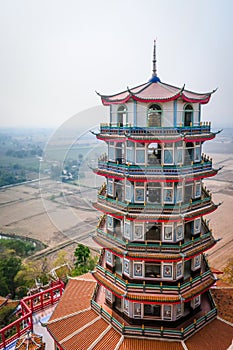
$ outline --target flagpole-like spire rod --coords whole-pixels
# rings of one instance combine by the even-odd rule
[[[154,41],[153,59],[153,69],[152,73],[153,71],[153,76],[157,76],[156,61],[157,63],[156,58],[156,38]]]

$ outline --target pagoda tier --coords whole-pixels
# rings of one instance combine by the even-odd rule
[[[92,238],[103,248],[105,248],[117,256],[126,258],[133,261],[141,260],[148,261],[152,260],[157,261],[163,261],[176,262],[189,260],[193,258],[197,255],[213,247],[216,242],[213,237],[211,232],[208,228],[207,222],[201,222],[201,227],[199,219],[186,225],[184,235],[182,233],[184,228],[181,221],[173,226],[169,221],[169,225],[159,225],[157,220],[155,224],[147,223],[144,225],[140,225],[136,222],[134,223],[133,231],[135,235],[134,241],[129,241],[129,234],[126,239],[122,234],[120,230],[116,228],[113,230],[106,229],[105,221],[105,217],[103,217],[97,230],[98,235]],[[142,232],[147,225],[149,227],[148,234],[144,238]],[[189,230],[189,236],[191,235],[191,230],[193,230],[192,238],[188,237],[187,238]],[[141,234],[138,233],[138,229],[142,230]],[[175,231],[175,240],[172,236],[174,235],[173,231]],[[167,239],[168,234],[171,236]],[[194,234],[195,230],[198,231]]]
[[[206,123],[204,124],[200,123],[195,126],[185,126],[173,127],[169,126],[163,127],[150,127],[146,126],[142,127],[133,127],[130,125],[122,125],[110,123],[105,123],[100,125],[100,132],[96,134],[97,138],[105,141],[124,142],[128,141],[149,143],[154,142],[162,143],[163,142],[172,142],[176,143],[181,141],[188,142],[202,142],[213,139],[220,131],[214,132],[211,131],[211,123]]]
[[[201,94],[178,88],[164,83],[154,74],[150,81],[137,87],[111,96],[101,95],[103,104],[110,106],[110,124],[102,124],[96,137],[107,143],[107,154],[100,156],[94,172],[104,177],[106,182],[101,187],[94,207],[104,214],[99,222],[94,240],[103,250],[93,275],[99,284],[92,299],[92,307],[102,315],[106,312],[111,313],[111,323],[124,332],[127,328],[127,335],[145,336],[144,332],[137,333],[137,325],[141,325],[142,330],[146,324],[150,336],[176,338],[182,339],[184,335],[194,331],[198,328],[189,326],[201,322],[205,323],[216,316],[216,310],[209,290],[215,281],[204,254],[207,250],[214,246],[216,242],[203,216],[212,212],[218,207],[213,201],[210,193],[203,184],[203,179],[213,176],[220,170],[213,168],[211,159],[202,153],[202,142],[213,139],[217,133],[212,132],[210,123],[201,123],[201,105],[209,101],[211,93]],[[120,323],[126,326],[118,327]]]

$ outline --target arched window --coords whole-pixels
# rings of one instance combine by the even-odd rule
[[[193,107],[189,104],[185,106],[184,113],[184,126],[191,126],[191,124],[193,121]]]
[[[125,105],[121,105],[121,107],[120,105],[117,111],[117,122],[118,126],[122,126],[128,124],[128,118],[127,107]]]
[[[149,108],[148,110],[147,117],[147,121],[148,127],[161,127],[161,120],[162,110],[160,106],[156,104],[152,104]]]

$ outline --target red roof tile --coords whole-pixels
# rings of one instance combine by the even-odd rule
[[[136,87],[132,88],[111,96],[101,95],[102,101],[104,105],[116,104],[120,104],[125,103],[131,98],[138,101],[143,102],[164,102],[174,100],[180,98],[187,102],[209,103],[208,102],[212,93],[198,93],[186,90],[182,86],[182,88],[177,87],[164,83],[160,82],[153,82],[149,81],[149,82]]]
[[[62,319],[55,320],[50,323],[51,321],[48,322],[48,326],[47,326],[49,330],[52,335],[55,335],[56,340],[60,342],[66,338],[68,336],[77,330],[81,328],[98,317],[98,316],[92,309],[86,311],[72,316],[72,315],[66,318]]]
[[[233,323],[233,287],[229,288],[215,288],[211,289],[211,292],[218,307],[218,315],[228,321],[232,323]]]
[[[94,347],[93,350],[104,350],[102,349],[114,350],[119,341],[121,337],[121,336],[115,329],[111,328],[110,329]]]
[[[230,345],[231,345],[233,337],[233,327],[229,325],[222,321],[215,319],[210,323],[196,333],[185,342],[189,350],[199,350],[203,349],[210,350],[227,350]]]
[[[62,343],[62,347],[63,346],[65,350],[87,350],[92,344],[101,334],[108,326],[107,322],[100,318],[97,322],[91,325],[83,330],[79,333],[72,336],[66,341]]]
[[[124,338],[107,322],[98,314],[90,308],[90,300],[96,284],[93,280],[91,274],[87,274],[76,279],[71,279],[68,284],[65,291],[50,320],[47,327],[54,338],[65,350],[87,350],[90,346],[92,350],[101,350],[103,349],[114,350],[118,345],[120,350],[183,350],[182,343],[177,341],[162,341],[154,339],[142,338]],[[210,350],[225,350],[230,346],[233,336],[233,327],[219,319],[216,319],[210,323],[189,338],[185,343],[189,350],[199,350],[203,349]]]
[[[62,317],[87,308],[90,307],[90,300],[96,283],[89,273],[89,279],[83,279],[79,278],[75,279],[70,279],[67,285],[63,295],[59,303],[51,317],[50,321],[54,319]]]

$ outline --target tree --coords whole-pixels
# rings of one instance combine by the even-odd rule
[[[14,280],[14,279],[18,272],[21,268],[21,258],[17,257],[14,251],[6,250],[2,256],[0,262],[0,276],[2,276],[3,286],[3,291],[2,289],[2,285],[0,285],[0,295],[6,296],[6,295],[10,293],[12,298],[16,297],[15,296],[15,290],[17,286]],[[6,291],[6,287],[7,285],[7,289]]]
[[[223,271],[224,275],[223,276],[223,280],[228,283],[232,285],[233,285],[233,259],[231,259],[233,258],[229,259],[227,264]]]
[[[16,316],[14,313],[15,309],[15,306],[6,305],[6,306],[0,309],[0,328],[2,328],[6,326],[10,323],[16,320],[17,317]]]
[[[91,257],[90,253],[90,249],[88,247],[81,244],[78,244],[78,246],[76,249],[74,254],[76,258],[76,260],[74,264],[75,266],[75,268],[72,273],[74,276],[83,274],[88,272],[89,271],[93,270],[95,266],[97,261],[97,257]]]
[[[67,253],[66,251],[62,250],[60,250],[57,255],[57,257],[54,261],[53,263],[53,267],[57,267],[62,265],[68,262]]]
[[[76,249],[74,254],[76,258],[75,267],[83,266],[86,265],[87,261],[90,256],[90,249],[88,247],[81,244],[78,244],[78,247]]]

